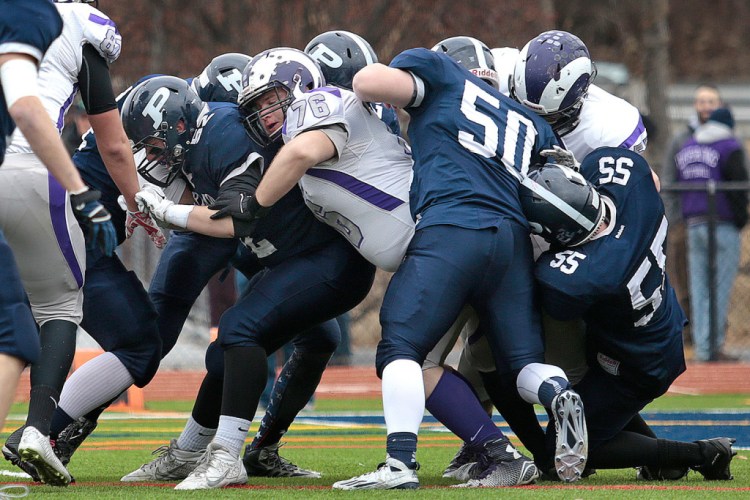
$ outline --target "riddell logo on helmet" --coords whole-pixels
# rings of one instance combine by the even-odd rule
[[[496,73],[494,70],[486,68],[476,68],[471,70],[471,73],[481,79],[488,78],[493,79],[497,79]]]

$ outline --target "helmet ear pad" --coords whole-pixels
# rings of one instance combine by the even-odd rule
[[[538,234],[552,245],[557,246],[570,247],[580,245],[590,240],[594,236],[605,220],[606,210],[602,199],[597,190],[577,172],[565,166],[554,164],[547,164],[529,173],[528,177],[529,183],[524,183],[521,192],[521,204],[533,233]]]

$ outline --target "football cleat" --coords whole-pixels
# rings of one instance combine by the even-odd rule
[[[192,490],[221,488],[235,484],[247,484],[248,477],[242,462],[239,458],[231,453],[222,445],[212,442],[208,446],[200,464],[181,482],[176,486],[174,490]]]
[[[578,394],[571,390],[564,390],[553,399],[551,408],[555,424],[556,436],[556,445],[554,459],[554,467],[561,480],[565,482],[574,482],[581,478],[586,464],[588,453],[588,440],[583,405]]]
[[[322,473],[315,471],[303,469],[279,455],[279,449],[282,445],[279,443],[276,444],[260,448],[254,449],[249,446],[246,449],[243,459],[243,463],[248,476],[265,477],[297,477],[320,478]]]
[[[202,450],[196,452],[178,449],[176,439],[171,439],[169,446],[162,446],[153,451],[151,455],[158,455],[155,459],[121,478],[121,482],[160,481],[173,481],[182,480],[188,477],[191,472],[198,466],[204,453]]]
[[[23,426],[14,431],[7,439],[6,442],[2,448],[2,453],[5,459],[9,461],[14,465],[18,467],[31,477],[32,480],[36,482],[42,482],[34,466],[31,464],[22,460],[18,452],[18,448],[25,426]]]
[[[49,437],[42,434],[35,427],[27,426],[24,430],[18,446],[18,454],[22,460],[32,465],[36,470],[41,481],[46,484],[54,486],[67,486],[71,481],[71,475],[59,459],[55,454],[50,443]]]
[[[460,481],[465,481],[470,480],[469,471],[478,459],[478,453],[468,443],[464,442],[454,457],[444,471],[441,477],[456,479]]]
[[[471,479],[467,482],[454,487],[499,487],[525,485],[534,482],[540,475],[539,470],[533,460],[523,455],[505,438],[485,442],[484,449],[475,465],[470,469],[469,474]]]
[[[63,464],[67,466],[72,456],[84,441],[94,430],[97,426],[97,422],[81,417],[71,423],[62,430],[56,440],[54,440],[54,448],[55,453]]]
[[[417,476],[418,464],[416,469],[410,469],[403,462],[391,457],[387,457],[385,462],[380,464],[376,471],[368,473],[346,480],[338,481],[332,485],[333,489],[350,490],[391,489],[415,489],[419,488],[419,481]]]
[[[730,470],[730,464],[732,459],[737,453],[732,449],[732,445],[737,439],[723,437],[725,438],[715,438],[697,441],[706,460],[705,464],[698,466],[693,466],[692,469],[703,475],[706,480],[734,480]]]

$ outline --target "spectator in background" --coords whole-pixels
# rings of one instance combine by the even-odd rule
[[[692,333],[694,346],[694,359],[698,361],[732,360],[722,349],[725,336],[727,313],[730,295],[738,269],[740,254],[740,231],[748,221],[747,195],[745,191],[718,191],[716,195],[716,292],[717,336],[714,353],[710,337],[711,318],[709,313],[710,281],[710,263],[708,259],[709,234],[708,221],[713,214],[709,213],[708,195],[703,189],[681,193],[682,215],[687,225],[688,247],[688,264],[691,304]],[[709,181],[747,181],[748,177],[742,145],[734,134],[734,119],[728,108],[718,108],[711,113],[705,123],[698,126],[674,157],[678,181],[704,185]]]
[[[669,274],[679,302],[686,311],[690,309],[689,287],[687,281],[687,239],[680,207],[680,197],[678,193],[666,191],[663,195],[666,215],[670,224],[668,247],[668,258]],[[710,114],[721,105],[721,99],[718,88],[711,84],[701,84],[696,89],[694,95],[694,106],[695,114],[690,118],[686,127],[673,138],[662,162],[663,167],[661,174],[663,182],[668,185],[676,182],[677,170],[675,163],[675,156],[687,140],[691,138],[696,128],[707,121]],[[692,330],[692,324],[685,329]]]

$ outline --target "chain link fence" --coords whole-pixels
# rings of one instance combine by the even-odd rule
[[[750,361],[750,310],[747,305],[750,300],[750,234],[746,229],[740,232],[740,259],[739,268],[730,295],[726,324],[724,327],[719,309],[718,297],[720,284],[718,283],[719,267],[717,232],[717,194],[724,192],[750,191],[750,182],[720,182],[710,181],[706,184],[686,183],[675,183],[661,186],[661,193],[666,205],[679,208],[679,199],[682,193],[700,191],[706,193],[708,200],[708,215],[703,219],[708,229],[708,297],[710,352],[710,360],[727,360]],[[667,261],[667,269],[672,284],[676,291],[678,299],[690,320],[691,317],[691,301],[702,299],[690,297],[690,277],[688,269],[688,239],[686,222],[679,217],[679,210],[667,210],[670,221]],[[688,360],[693,359],[693,338],[690,324],[685,330],[684,337]],[[719,342],[721,328],[725,328],[725,340],[723,346]]]

